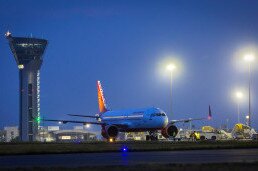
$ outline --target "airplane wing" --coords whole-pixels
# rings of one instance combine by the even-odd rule
[[[56,122],[60,124],[73,123],[89,124],[102,125],[106,125],[106,123],[100,122],[92,122],[84,121],[68,120],[63,120],[47,119],[41,119],[41,121],[43,121]],[[116,126],[122,129],[124,129],[128,127],[128,125],[124,123],[120,124],[113,124]]]
[[[208,118],[189,118],[187,119],[173,120],[172,120],[169,122],[173,124],[176,123],[182,122],[186,123],[191,121],[200,120],[204,120]]]
[[[43,121],[57,122],[62,124],[71,123],[77,123],[88,124],[103,125],[105,124],[101,122],[94,122],[82,121],[68,120],[60,120],[46,119],[40,119]]]
[[[71,114],[66,114],[70,116],[81,117],[85,117],[98,119],[99,117],[99,116],[85,115]]]
[[[175,124],[173,123],[177,123],[184,122],[185,123],[198,120],[207,120],[205,119],[210,120],[211,120],[212,117],[210,105],[209,104],[209,108],[208,117],[206,118],[191,118],[185,119],[175,120],[171,120],[170,123]]]

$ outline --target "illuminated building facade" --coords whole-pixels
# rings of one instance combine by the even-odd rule
[[[8,39],[11,50],[15,58],[19,71],[19,136],[21,141],[33,141],[38,140],[38,132],[39,122],[35,122],[35,120],[41,121],[40,120],[40,103],[40,68],[42,64],[43,60],[43,55],[46,47],[48,43],[47,40],[34,38],[18,37],[12,37],[10,32],[6,32],[6,38]]]

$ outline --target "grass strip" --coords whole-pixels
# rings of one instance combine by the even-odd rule
[[[211,142],[213,141],[195,142],[178,142],[166,141],[148,142],[144,141],[124,142],[120,142],[110,143],[106,142],[96,141],[97,142],[74,143],[0,143],[0,155],[38,154],[47,154],[78,153],[82,153],[105,152],[119,152],[123,146],[128,147],[129,151],[163,151],[186,150],[194,150],[215,149],[222,149],[245,148],[258,148],[258,141],[217,141]]]

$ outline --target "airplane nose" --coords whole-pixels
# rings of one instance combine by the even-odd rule
[[[166,115],[163,119],[163,127],[166,127],[168,123],[168,117]]]

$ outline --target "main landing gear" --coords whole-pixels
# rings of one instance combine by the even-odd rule
[[[146,141],[150,141],[148,140],[153,141],[158,141],[158,136],[157,131],[149,131],[149,135],[146,135]]]

